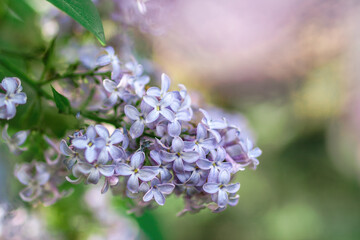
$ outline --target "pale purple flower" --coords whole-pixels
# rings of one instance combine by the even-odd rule
[[[129,80],[129,84],[133,87],[137,96],[141,98],[145,93],[145,87],[150,81],[150,77],[146,75],[143,75],[142,77],[143,71],[143,67],[142,65],[135,62],[129,62],[125,64],[125,67],[130,70],[132,74]]]
[[[110,94],[109,98],[105,100],[105,105],[109,106],[113,106],[117,103],[118,99],[126,101],[127,100],[131,97],[131,95],[126,89],[127,83],[129,79],[129,75],[124,74],[119,83],[109,79],[105,79],[103,82],[103,85],[106,91]]]
[[[81,162],[77,163],[78,169],[82,174],[87,175],[87,183],[97,184],[101,176],[110,177],[114,175],[114,171],[115,167],[114,165],[105,165],[108,161],[103,158],[99,158],[97,161],[91,164],[87,162]]]
[[[28,186],[20,192],[20,197],[25,201],[29,202],[34,200],[39,197],[42,193],[42,186],[46,184],[50,179],[50,173],[45,163],[38,162],[28,163],[16,166],[15,171],[15,177],[23,184]]]
[[[7,120],[11,119],[15,116],[16,112],[16,105],[21,104],[25,104],[27,100],[27,97],[25,93],[21,92],[22,90],[21,82],[18,78],[12,77],[7,77],[2,80],[1,85],[0,87],[5,91],[5,95],[4,93],[0,93],[0,119],[7,119]]]
[[[151,87],[147,90],[146,94],[149,96],[163,98],[165,98],[166,95],[172,95],[172,93],[168,93],[168,91],[170,87],[170,79],[167,75],[163,73],[161,76],[161,89],[160,89],[157,87]]]
[[[97,59],[97,65],[101,66],[105,66],[109,64],[113,65],[112,66],[112,74],[111,78],[113,79],[117,79],[120,76],[121,72],[120,66],[120,62],[118,58],[115,54],[113,47],[109,46],[103,49],[106,51],[106,54],[101,56]]]
[[[106,144],[104,140],[104,139],[96,137],[96,131],[94,126],[89,126],[87,129],[85,136],[83,136],[76,138],[72,140],[72,144],[75,148],[80,149],[85,149],[85,156],[86,160],[90,163],[94,162],[98,155],[98,154],[97,150],[102,149],[105,145]]]
[[[220,208],[221,207],[225,207],[229,202],[228,192],[229,193],[236,193],[239,189],[241,184],[237,183],[233,184],[228,184],[230,180],[230,172],[225,169],[220,172],[218,177],[218,181],[213,183],[208,183],[204,184],[203,189],[207,193],[215,195],[215,197],[216,201]]]
[[[130,129],[130,136],[134,139],[140,137],[144,131],[145,121],[142,114],[138,111],[138,109],[131,105],[127,105],[124,107],[124,111],[127,117],[133,121],[134,121]]]
[[[65,140],[62,140],[60,143],[60,150],[63,155],[67,156],[67,157],[63,162],[67,168],[67,169],[71,170],[75,163],[81,160],[80,158],[80,154],[76,151],[69,147]]]
[[[98,159],[101,159],[106,162],[110,160],[118,161],[124,158],[126,154],[122,147],[114,146],[120,143],[124,140],[124,136],[122,132],[118,129],[115,129],[111,136],[110,136],[109,132],[104,126],[100,125],[95,125],[95,129],[98,135],[105,141],[105,145],[102,149],[99,154]]]
[[[150,0],[135,0],[137,1],[137,5],[138,9],[141,14],[145,14],[147,11],[146,2]]]
[[[195,165],[186,163],[184,165],[185,172],[179,173],[176,174],[176,177],[183,183],[189,186],[201,186],[206,182],[209,172],[208,170],[204,170]]]
[[[221,141],[221,136],[218,130],[225,129],[227,126],[227,124],[225,120],[223,119],[222,121],[218,120],[213,120],[210,116],[205,110],[201,109],[198,109],[203,113],[204,117],[202,120],[202,123],[206,125],[209,128],[208,131],[213,134],[213,135],[216,139],[218,143],[219,142]]]
[[[8,146],[10,151],[15,154],[19,154],[23,151],[26,151],[27,149],[28,148],[23,148],[19,146],[23,145],[27,138],[29,134],[29,131],[20,131],[16,133],[12,136],[10,137],[7,132],[8,130],[8,124],[5,124],[5,125],[2,131],[2,137],[5,141],[5,142]]]
[[[167,182],[171,180],[172,179],[172,175],[169,169],[171,168],[170,164],[164,164],[161,160],[160,151],[156,150],[151,150],[150,153],[150,163],[151,161],[153,165],[158,167],[160,176],[162,182]]]
[[[181,121],[190,121],[192,116],[190,111],[187,111],[183,110],[185,111],[180,111],[176,113],[174,118],[168,125],[168,131],[169,135],[173,137],[178,136],[181,134]]]
[[[129,176],[129,178],[127,182],[127,186],[128,190],[134,193],[138,192],[139,188],[139,179],[143,181],[150,181],[158,174],[158,170],[156,167],[146,166],[148,167],[143,167],[145,156],[144,152],[138,151],[132,155],[130,162],[130,165],[124,163],[120,163],[117,165],[116,172],[118,175],[125,176]]]
[[[226,156],[226,152],[223,147],[219,147],[216,152],[214,150],[212,154],[213,156],[213,161],[208,161],[210,160],[200,158],[196,163],[198,167],[204,170],[210,170],[208,178],[209,183],[210,182],[216,182],[220,171],[225,170],[231,171],[233,165],[229,162],[224,162]]]
[[[173,162],[173,168],[175,172],[180,172],[180,173],[184,171],[184,162],[190,163],[194,163],[195,162],[199,159],[199,155],[197,152],[193,151],[184,151],[184,144],[183,140],[179,137],[175,137],[172,142],[172,146],[171,147],[173,151],[174,152],[168,152],[163,150],[160,152],[161,156],[161,159],[165,162]]]
[[[171,183],[161,183],[159,179],[155,177],[155,178],[151,180],[151,186],[150,188],[143,197],[143,201],[148,202],[152,200],[153,199],[160,205],[164,205],[165,203],[165,195],[171,194],[175,187],[175,185]]]
[[[216,139],[214,138],[208,138],[207,130],[203,124],[199,123],[197,127],[196,135],[196,139],[191,141],[186,141],[184,142],[185,146],[185,149],[190,150],[194,150],[199,153],[200,157],[201,158],[205,158],[209,151],[215,149],[217,145]]]
[[[172,95],[170,94],[166,94],[164,98],[159,101],[157,98],[150,96],[144,96],[143,98],[144,102],[150,106],[152,110],[147,114],[146,119],[146,123],[152,123],[156,121],[160,116],[161,115],[166,119],[170,121],[172,121],[175,117],[173,112],[169,109],[166,107],[169,107],[171,103],[172,99]]]
[[[245,159],[238,159],[241,161],[245,161],[250,164],[251,163],[253,164],[253,168],[257,168],[255,167],[259,164],[259,160],[257,159],[262,153],[261,149],[257,147],[255,149],[253,143],[249,138],[247,138],[245,143],[242,142],[240,143],[243,149],[245,155]]]

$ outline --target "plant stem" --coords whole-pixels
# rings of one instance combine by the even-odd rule
[[[110,76],[111,72],[96,72],[96,68],[95,70],[93,70],[81,73],[69,73],[61,75],[56,76],[52,78],[50,78],[43,82],[39,83],[40,86],[48,84],[52,82],[60,79],[71,78],[79,77],[94,76]]]

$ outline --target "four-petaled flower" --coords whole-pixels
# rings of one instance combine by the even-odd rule
[[[157,98],[150,96],[144,96],[143,99],[145,103],[149,105],[152,109],[147,115],[146,118],[146,123],[150,123],[154,122],[159,118],[160,114],[166,119],[170,121],[172,121],[175,117],[173,112],[169,109],[168,108],[170,105],[172,100],[172,96],[171,94],[167,94],[164,98],[159,101]]]
[[[87,129],[85,136],[83,136],[76,138],[72,140],[72,144],[75,148],[80,149],[85,149],[85,156],[86,160],[90,163],[94,162],[98,155],[97,149],[101,149],[105,146],[105,142],[104,139],[100,138],[96,138],[96,131],[94,126],[89,126]]]
[[[2,137],[5,141],[5,142],[8,146],[10,151],[15,154],[18,154],[22,152],[23,151],[27,150],[27,148],[23,148],[19,146],[23,145],[26,140],[28,135],[29,135],[29,131],[20,131],[16,133],[11,137],[9,136],[7,132],[8,128],[8,124],[6,124],[3,129],[2,132]]]
[[[206,111],[202,109],[198,109],[203,113],[204,117],[202,120],[203,123],[209,128],[208,131],[213,134],[218,143],[219,142],[221,141],[221,136],[218,130],[225,129],[227,126],[227,124],[225,120],[223,118],[223,121],[217,120],[213,120],[207,112],[208,111]]]
[[[127,187],[129,191],[133,193],[137,193],[139,190],[139,179],[143,181],[151,181],[158,173],[158,169],[155,167],[147,166],[143,166],[145,156],[144,152],[139,151],[135,153],[134,153],[130,161],[130,165],[123,163],[119,163],[116,168],[116,172],[118,175],[125,176],[129,176],[129,178],[127,182]]]
[[[16,105],[19,104],[25,104],[27,100],[27,97],[25,93],[21,92],[22,89],[21,82],[18,78],[12,77],[8,77],[3,79],[0,86],[5,92],[5,95],[4,93],[0,93],[0,119],[7,119],[7,120],[11,119],[15,116],[16,112]]]
[[[138,109],[131,105],[127,105],[124,107],[124,111],[127,117],[134,121],[130,129],[130,136],[134,139],[139,137],[143,134],[145,123],[145,121],[142,114],[138,111]]]
[[[209,183],[210,182],[216,182],[220,171],[225,170],[231,171],[232,167],[232,163],[228,162],[224,162],[226,156],[226,152],[223,147],[219,147],[216,152],[214,150],[213,153],[213,161],[210,161],[206,159],[199,159],[196,163],[198,167],[204,170],[210,170],[208,178]]]
[[[87,175],[87,181],[88,183],[97,184],[101,176],[110,177],[114,175],[114,171],[115,167],[114,165],[105,165],[108,161],[103,158],[97,158],[99,159],[91,164],[87,162],[81,162],[77,163],[78,169],[82,174]]]
[[[78,152],[74,150],[68,146],[65,140],[62,140],[60,143],[60,150],[63,155],[67,156],[67,158],[63,161],[66,167],[70,170],[71,170],[75,163],[81,160],[79,152]]]
[[[120,147],[114,145],[118,144],[124,140],[124,136],[122,132],[118,129],[115,129],[111,136],[110,136],[109,132],[104,126],[100,125],[95,125],[95,129],[98,134],[105,142],[105,146],[104,146],[99,154],[98,158],[104,160],[102,161],[107,161],[112,160],[117,161],[124,158],[126,154],[125,154],[124,150]]]
[[[183,140],[179,137],[175,137],[172,141],[172,148],[173,152],[168,152],[163,150],[162,149],[160,153],[161,155],[161,159],[166,162],[173,162],[173,168],[175,172],[180,172],[180,173],[184,171],[184,162],[190,163],[194,163],[195,162],[199,159],[199,155],[198,153],[194,151],[190,151],[186,152],[184,150],[184,144]]]
[[[148,190],[143,197],[143,201],[148,202],[152,200],[153,199],[160,205],[164,205],[165,203],[165,195],[171,194],[175,187],[175,185],[171,183],[161,183],[159,179],[155,177],[155,178],[151,180],[151,185],[150,189],[147,183],[142,183],[142,185],[145,185],[144,189],[147,185]]]
[[[118,58],[115,54],[114,48],[109,46],[104,48],[105,52],[106,50],[106,54],[101,56],[97,59],[97,65],[101,66],[105,66],[109,64],[113,65],[112,66],[112,74],[111,78],[113,79],[117,79],[120,76],[121,72],[120,66],[120,62]]]
[[[233,184],[228,184],[230,180],[230,173],[228,170],[224,169],[219,174],[218,181],[214,183],[205,183],[203,187],[204,191],[210,194],[214,194],[214,197],[219,207],[224,207],[228,204],[229,200],[228,197],[228,193],[236,193],[239,189],[241,184],[237,183]]]
[[[185,146],[185,149],[189,150],[193,150],[197,151],[200,155],[200,158],[205,158],[207,153],[211,150],[215,149],[217,145],[216,139],[214,138],[207,138],[207,131],[205,127],[202,123],[199,123],[197,127],[196,138],[195,140],[190,141],[186,141],[184,142]]]

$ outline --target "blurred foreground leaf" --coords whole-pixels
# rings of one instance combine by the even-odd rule
[[[93,33],[102,45],[105,45],[105,36],[102,23],[98,12],[94,3],[90,0],[46,0],[48,1],[58,8],[63,11],[88,30]]]

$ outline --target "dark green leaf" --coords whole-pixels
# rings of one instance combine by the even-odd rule
[[[51,64],[52,59],[54,54],[56,39],[57,38],[53,38],[52,41],[51,41],[49,46],[46,50],[43,56],[42,60],[44,65],[46,66],[50,66]]]
[[[93,33],[102,45],[105,45],[105,37],[103,28],[101,20],[95,5],[91,0],[47,0],[55,6],[66,13],[88,30]]]
[[[70,101],[64,96],[59,93],[51,86],[51,87],[53,94],[55,102],[56,105],[60,113],[70,113],[71,111]]]

